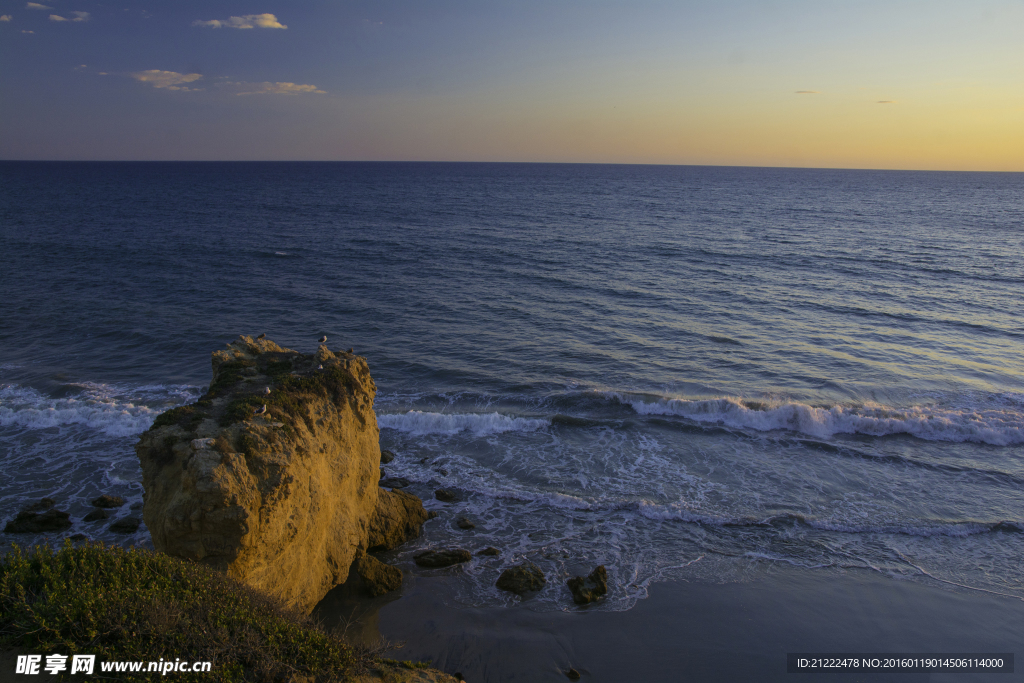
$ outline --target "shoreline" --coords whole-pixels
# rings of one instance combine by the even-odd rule
[[[617,682],[671,680],[931,682],[992,681],[991,673],[948,673],[848,672],[806,673],[794,678],[785,671],[787,652],[904,653],[1014,652],[1024,629],[1024,600],[894,578],[863,570],[810,570],[777,564],[756,571],[749,581],[726,583],[675,580],[651,585],[649,597],[623,613],[580,608],[559,612],[533,612],[528,601],[512,607],[464,608],[446,601],[448,576],[407,571],[400,597],[357,601],[335,588],[313,613],[331,627],[356,617],[347,636],[369,642],[379,637],[406,644],[391,655],[402,659],[429,660],[436,669],[461,673],[469,683],[497,683],[507,681],[565,681],[570,666],[580,672],[584,681]],[[997,676],[998,681],[1024,680],[1024,666],[1014,674]]]

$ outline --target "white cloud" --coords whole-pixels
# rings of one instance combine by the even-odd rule
[[[0,15],[0,22],[8,22],[12,21],[12,16],[10,15]]]
[[[149,83],[155,88],[160,88],[172,90],[190,91],[197,89],[188,87],[183,84],[191,83],[202,78],[201,74],[194,73],[190,74],[184,74],[171,71],[155,70],[150,70],[132,73],[131,76],[140,82]]]
[[[75,11],[71,12],[76,16],[70,19],[59,15],[51,14],[49,17],[50,21],[59,22],[83,22],[89,20],[90,16],[88,12]]]
[[[216,28],[224,28],[222,27],[241,29],[266,28],[277,29],[286,29],[287,26],[279,22],[274,14],[266,13],[255,15],[233,16],[226,20],[211,20],[207,21],[199,20],[194,21],[192,25]]]
[[[326,91],[318,89],[315,85],[302,84],[298,84],[287,82],[273,82],[251,83],[237,82],[228,84],[243,89],[236,95],[280,94],[298,94],[307,93],[326,94]]]
[[[38,3],[32,2],[27,2],[26,7],[27,9],[46,10],[52,9],[52,7],[46,6]]]

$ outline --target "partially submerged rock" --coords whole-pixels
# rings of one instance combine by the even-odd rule
[[[9,521],[4,529],[4,533],[41,533],[62,531],[72,526],[69,513],[61,511],[51,507],[44,512],[33,512],[26,509],[19,513],[14,520]]]
[[[417,565],[428,568],[442,568],[469,561],[471,560],[471,555],[468,550],[453,548],[445,548],[443,549],[437,549],[427,550],[414,555],[414,560]]]
[[[379,491],[378,502],[369,526],[367,545],[368,550],[372,552],[392,549],[420,535],[423,524],[429,517],[421,501],[417,496],[401,491]]]
[[[460,529],[467,530],[474,529],[476,525],[472,521],[465,517],[462,517],[457,520],[456,524]]]
[[[347,578],[352,561],[368,547],[368,535],[381,490],[377,485],[380,458],[379,435],[373,404],[376,390],[365,359],[322,346],[312,355],[283,348],[269,340],[241,336],[224,350],[212,353],[213,382],[199,402],[161,414],[135,447],[142,465],[145,500],[143,515],[157,550],[213,566],[295,608],[308,612],[330,589]]]
[[[518,594],[522,594],[541,590],[547,582],[540,568],[531,562],[525,562],[503,571],[495,584],[497,588]]]
[[[595,601],[607,593],[608,589],[606,568],[603,564],[593,570],[587,577],[577,576],[568,580],[567,585],[572,593],[575,604],[586,604]]]
[[[83,521],[88,522],[103,520],[109,518],[109,513],[106,509],[100,508],[96,508],[84,516]]]
[[[435,497],[438,501],[449,503],[458,501],[458,497],[456,493],[450,489],[440,488],[435,491]]]
[[[481,550],[476,553],[479,556],[499,556],[500,552],[497,548],[493,547],[488,547]]]
[[[409,480],[403,477],[387,477],[389,478],[384,478],[379,481],[379,485],[382,487],[393,488],[403,488],[408,487],[411,483]]]
[[[91,503],[94,507],[103,508],[117,508],[122,506],[126,503],[123,498],[106,494],[104,494],[91,501]]]
[[[373,597],[381,595],[401,588],[403,574],[399,568],[381,562],[371,555],[363,555],[354,562],[353,567],[359,578],[363,592]]]
[[[382,449],[380,459],[381,464],[387,464],[391,462],[397,456],[394,452],[386,449]]]
[[[44,512],[54,507],[55,503],[54,499],[46,497],[48,498],[43,498],[39,501],[24,508],[23,512],[39,513]]]
[[[116,520],[108,529],[113,532],[126,534],[136,532],[140,526],[142,520],[135,517],[129,517]]]

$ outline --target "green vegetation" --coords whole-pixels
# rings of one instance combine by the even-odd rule
[[[241,359],[237,360],[229,361],[223,363],[218,367],[215,379],[209,388],[204,398],[211,399],[219,396],[227,392],[235,386],[238,382],[242,380],[242,373],[246,368],[255,367],[256,361]]]
[[[58,551],[39,546],[27,553],[16,547],[0,561],[0,644],[32,653],[97,654],[95,674],[100,674],[101,661],[144,661],[171,660],[212,661],[211,673],[174,673],[175,680],[243,682],[285,680],[292,674],[311,676],[319,681],[344,681],[359,663],[351,648],[315,625],[310,619],[284,609],[269,598],[209,568],[145,550],[108,547],[98,544],[75,547],[68,542]],[[160,680],[160,673],[115,674],[121,680]]]

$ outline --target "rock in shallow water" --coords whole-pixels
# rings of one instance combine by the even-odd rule
[[[463,517],[457,521],[457,526],[464,530],[468,530],[473,529],[477,526],[471,521],[467,518]]]
[[[505,569],[499,577],[495,585],[500,589],[520,594],[541,590],[546,584],[546,580],[541,569],[531,562],[527,562]]]
[[[42,513],[23,511],[18,514],[14,520],[8,522],[4,529],[4,533],[40,533],[58,531],[62,531],[72,526],[69,513],[64,512],[51,508]]]
[[[604,565],[599,565],[587,577],[577,576],[568,580],[567,585],[572,593],[575,604],[586,604],[595,601],[607,593],[607,573]]]
[[[440,488],[435,491],[435,497],[438,501],[449,503],[458,501],[458,497],[456,493],[450,489]]]
[[[54,499],[50,498],[43,498],[38,502],[28,506],[23,509],[24,512],[39,513],[44,512],[54,507],[55,503]]]
[[[430,568],[442,568],[469,561],[471,560],[471,555],[468,550],[452,548],[432,550],[424,551],[414,556],[414,561],[420,566]]]
[[[391,477],[379,480],[379,486],[389,488],[404,488],[409,486],[411,482],[407,479],[402,477]]]
[[[365,555],[356,560],[353,566],[361,580],[364,591],[374,597],[399,589],[402,584],[402,571],[398,568],[381,562],[372,556]]]
[[[396,454],[390,450],[384,449],[381,452],[380,460],[381,464],[387,464],[394,460]]]
[[[104,494],[90,502],[94,507],[103,508],[117,508],[122,506],[126,503],[123,498],[106,494]]]
[[[141,524],[141,520],[139,518],[129,517],[120,519],[110,525],[109,530],[113,532],[126,534],[136,532]]]
[[[88,522],[103,520],[109,518],[109,514],[106,509],[99,508],[101,509],[96,509],[88,513],[83,519],[83,521]]]

